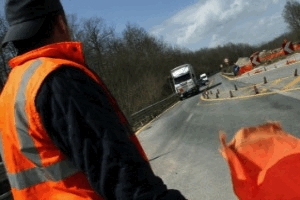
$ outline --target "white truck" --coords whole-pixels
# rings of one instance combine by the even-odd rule
[[[181,100],[185,97],[192,94],[197,94],[199,91],[199,84],[198,82],[193,68],[192,65],[188,64],[183,64],[185,65],[181,65],[175,68],[170,71],[172,78],[175,90]]]

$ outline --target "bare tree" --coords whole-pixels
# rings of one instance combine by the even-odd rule
[[[0,89],[1,91],[5,83],[8,75],[10,71],[10,66],[9,68],[8,63],[9,59],[16,55],[17,52],[16,51],[14,47],[10,44],[9,44],[4,48],[0,48]],[[4,17],[0,15],[0,40],[2,43],[2,39],[3,40],[8,28],[8,25]]]
[[[106,25],[103,19],[98,17],[94,17],[83,21],[83,31],[85,32],[84,43],[91,56],[92,55],[93,55],[97,57],[97,63],[99,67],[103,67],[105,64],[103,57],[104,53],[108,50],[108,48],[110,41],[114,36],[114,28]]]
[[[291,31],[299,31],[300,27],[300,4],[298,1],[292,0],[288,0],[285,5],[282,15],[285,21],[288,25]]]
[[[84,36],[85,34],[83,30],[82,29],[82,24],[79,20],[78,22],[78,18],[76,14],[68,14],[67,17],[68,24],[70,32],[72,39],[72,40],[77,41],[82,41],[84,40]]]

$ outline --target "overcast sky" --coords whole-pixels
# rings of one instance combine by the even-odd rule
[[[212,47],[225,44],[229,42],[236,43],[242,43],[257,44],[269,41],[287,31],[287,26],[282,17],[282,13],[286,0],[171,0],[153,0],[149,1],[131,0],[112,0],[108,1],[92,0],[61,0],[67,13],[76,13],[80,19],[82,17],[88,18],[94,16],[98,16],[104,19],[108,25],[113,25],[119,34],[123,31],[127,22],[137,25],[146,29],[149,33],[154,35],[159,38],[163,38],[168,43],[193,50],[197,50],[206,47]],[[3,0],[0,0],[0,5],[3,9]]]

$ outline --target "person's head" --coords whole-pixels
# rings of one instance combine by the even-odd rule
[[[12,42],[18,52],[18,54],[22,54],[39,47],[49,44],[53,43],[66,41],[70,41],[71,39],[64,10],[59,0],[6,0],[5,11],[6,17],[9,27],[7,32],[2,42],[2,46],[5,46],[8,42]]]

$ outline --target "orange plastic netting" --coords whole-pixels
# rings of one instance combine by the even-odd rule
[[[252,64],[247,64],[249,65],[245,65],[241,67],[240,67],[239,71],[239,75],[240,75],[252,70],[253,69]]]

